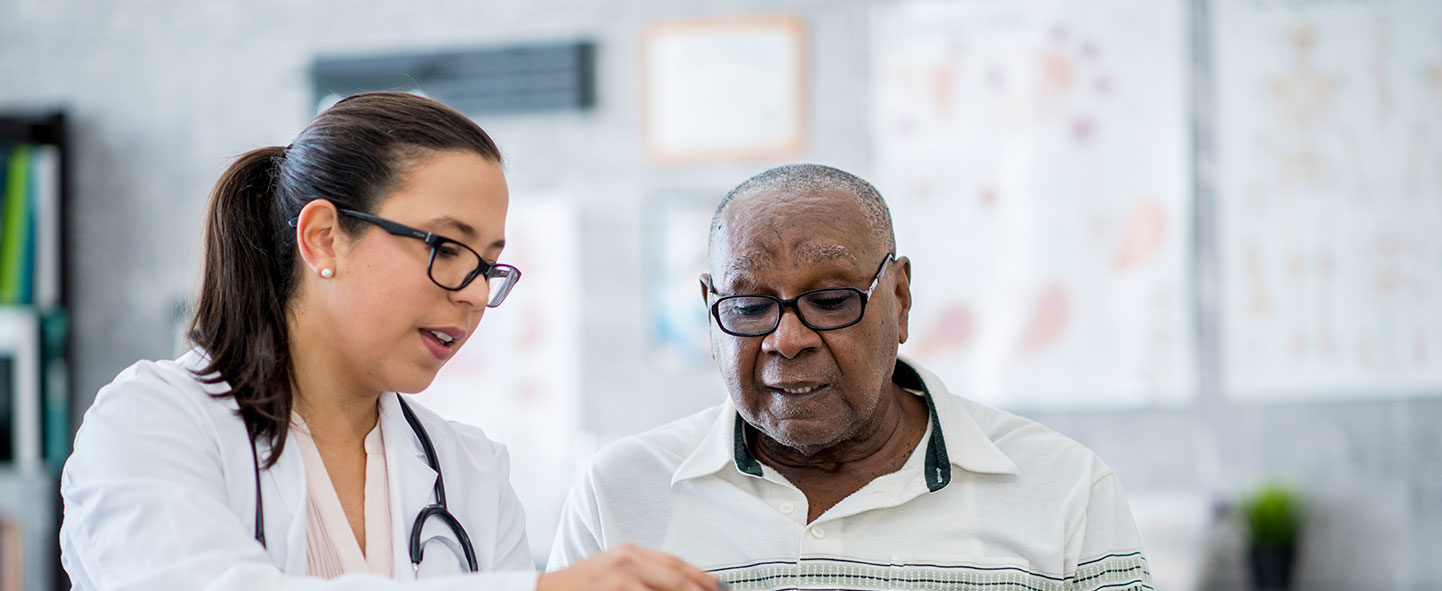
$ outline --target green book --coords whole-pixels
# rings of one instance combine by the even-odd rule
[[[0,306],[21,303],[21,290],[26,264],[24,259],[28,248],[29,237],[30,203],[29,194],[30,146],[19,145],[11,152],[7,168],[4,192],[4,212],[3,227],[0,232]]]
[[[15,147],[15,144],[0,144],[0,237],[3,237],[3,231],[5,226],[6,212],[5,212],[7,201],[6,197],[7,193],[8,163],[12,152]],[[4,269],[2,265],[0,269]]]

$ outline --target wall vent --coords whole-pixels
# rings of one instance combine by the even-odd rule
[[[529,112],[584,109],[594,104],[594,45],[590,42],[571,42],[559,44],[536,44],[431,53],[358,57],[323,57],[316,60],[311,71],[316,103],[365,91],[390,90],[419,91],[470,115],[496,113]]]

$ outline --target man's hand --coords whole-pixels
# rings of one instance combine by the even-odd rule
[[[615,548],[554,572],[542,574],[538,580],[537,591],[716,591],[725,589],[725,585],[712,576],[676,557],[660,552],[646,549],[624,542]]]

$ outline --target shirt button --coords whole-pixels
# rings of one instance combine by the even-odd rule
[[[825,537],[825,531],[821,527],[817,526],[813,526],[810,530],[812,537],[817,539],[821,539]]]
[[[794,505],[789,502],[783,502],[778,505],[778,508],[781,513],[789,515],[794,511]]]

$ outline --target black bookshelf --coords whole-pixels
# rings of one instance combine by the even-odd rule
[[[58,490],[58,475],[73,440],[74,399],[69,365],[71,337],[67,312],[70,299],[70,257],[72,242],[70,206],[73,191],[71,150],[67,115],[61,111],[22,113],[0,112],[0,148],[22,145],[54,146],[58,155],[58,253],[56,274],[58,300],[44,306],[26,305],[17,306],[38,317],[39,377],[42,387],[41,416],[29,418],[41,420],[41,469],[36,473],[18,471],[0,465],[0,472],[10,471],[10,477],[18,480],[13,487],[36,491],[26,502],[49,503],[49,518],[42,535],[29,535],[24,544],[22,588],[31,589],[38,580],[42,588],[69,589],[71,584],[60,565],[58,547],[55,538],[62,514],[62,505]],[[37,549],[48,547],[48,564],[38,563],[36,557]],[[49,572],[37,577],[30,572],[35,569]],[[56,401],[64,406],[55,409]]]

